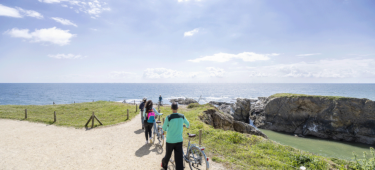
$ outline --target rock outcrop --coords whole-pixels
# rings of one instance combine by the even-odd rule
[[[260,111],[258,115],[254,114],[251,118],[259,119],[259,123],[253,123],[258,127],[278,131],[292,133],[299,135],[310,135],[322,138],[328,138],[336,140],[351,141],[375,145],[375,102],[367,99],[345,98],[340,98],[316,96],[303,96],[299,97],[280,97],[269,99],[263,110],[265,111],[257,110]]]
[[[266,135],[254,127],[250,125],[249,124],[234,120],[232,116],[229,115],[224,113],[220,113],[219,111],[213,109],[209,109],[205,111],[204,112],[204,113],[200,118],[203,122],[207,124],[212,126],[217,129],[230,130],[238,131],[238,132],[250,134],[265,137],[263,138],[268,138]]]
[[[178,104],[187,105],[191,104],[192,103],[198,103],[197,101],[191,98],[179,98],[177,99],[172,99],[168,100],[172,103],[173,102],[177,102]]]

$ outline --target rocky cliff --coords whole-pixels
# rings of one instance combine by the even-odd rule
[[[207,124],[212,125],[214,128],[219,129],[236,131],[238,132],[250,134],[265,137],[263,138],[268,138],[266,135],[254,127],[246,123],[234,120],[233,117],[227,114],[223,113],[221,113],[217,110],[211,109],[206,110],[208,111],[204,111],[203,115],[199,118]]]
[[[333,97],[315,96],[300,96],[288,97],[289,96],[270,97],[265,105],[264,110],[257,115],[255,114],[249,117],[255,120],[261,120],[254,124],[258,127],[278,131],[298,134],[303,135],[310,135],[322,138],[330,138],[335,140],[352,141],[375,145],[375,102],[367,99]]]

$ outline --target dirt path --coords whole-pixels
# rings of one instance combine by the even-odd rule
[[[39,169],[111,169],[160,170],[161,160],[165,153],[165,145],[162,150],[154,145],[145,144],[145,138],[143,130],[141,129],[140,114],[131,121],[123,124],[107,127],[99,128],[95,128],[91,130],[79,129],[52,126],[38,123],[32,123],[25,121],[20,121],[0,119],[0,169]],[[212,169],[224,169],[221,165],[210,161]]]

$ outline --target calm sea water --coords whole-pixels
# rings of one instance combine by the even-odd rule
[[[120,101],[126,100],[128,102],[139,101],[145,97],[157,101],[159,95],[162,95],[165,103],[168,103],[167,99],[179,97],[189,97],[197,100],[202,96],[200,103],[206,103],[210,101],[220,101],[233,102],[237,97],[248,98],[266,97],[276,93],[293,93],[319,95],[345,96],[350,97],[367,98],[375,101],[375,84],[119,84],[115,83],[111,84],[99,84],[95,83],[85,84],[67,84],[63,83],[55,84],[14,84],[2,83],[0,86],[0,105],[42,105],[55,103],[58,104],[67,104],[75,102],[85,102],[101,100]]]

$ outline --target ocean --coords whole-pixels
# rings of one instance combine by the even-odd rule
[[[54,103],[59,104],[66,104],[82,102],[90,102],[94,100],[117,101],[138,102],[143,98],[147,98],[157,102],[159,95],[162,95],[164,103],[168,104],[170,98],[188,97],[198,100],[202,104],[212,101],[234,102],[238,98],[248,98],[267,97],[276,93],[292,93],[318,95],[341,96],[361,98],[367,98],[371,100],[375,100],[375,84],[185,84],[160,84],[112,83],[101,84],[99,83],[42,83],[0,83],[0,105],[45,105]]]

